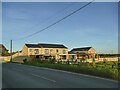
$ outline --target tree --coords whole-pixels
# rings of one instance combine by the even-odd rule
[[[0,53],[2,56],[9,55],[8,51],[5,47],[4,45],[0,44]]]

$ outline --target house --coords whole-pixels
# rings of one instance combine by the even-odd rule
[[[8,55],[8,51],[4,45],[2,44],[0,44],[0,55],[4,56],[7,55]]]
[[[84,59],[88,58],[87,59],[91,58],[95,58],[95,49],[92,47],[84,47],[80,48],[73,48],[69,53],[70,56],[71,54],[75,56],[76,55],[77,55],[76,57],[77,59],[86,58]]]
[[[48,59],[52,58],[53,60],[53,58],[57,60],[63,59],[67,60],[68,58],[68,48],[65,46],[61,44],[51,44],[40,43],[36,44],[25,44],[22,50],[22,54],[25,56],[36,57],[37,58],[44,59]]]

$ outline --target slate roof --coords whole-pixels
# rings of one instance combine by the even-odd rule
[[[87,54],[84,52],[74,52],[70,51],[70,52],[67,53],[69,54]]]
[[[76,53],[69,51],[68,54],[76,54]]]
[[[25,44],[27,47],[32,48],[39,48],[41,47],[37,44]]]
[[[67,47],[61,44],[48,44],[40,43],[38,44],[25,44],[27,47],[32,48],[42,48],[40,47],[45,48],[67,48]]]
[[[81,48],[74,48],[70,51],[87,51],[91,48],[93,47],[83,47]]]

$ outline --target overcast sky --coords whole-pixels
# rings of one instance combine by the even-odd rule
[[[58,43],[63,44],[69,48],[69,50],[76,47],[80,47],[91,46],[96,49],[97,54],[98,53],[116,53],[118,50],[118,6],[117,2],[115,3],[111,2],[104,3],[106,2],[100,3],[102,2],[95,2],[76,13],[64,20],[48,29],[29,38],[27,38],[17,41],[13,41],[13,51],[21,50],[24,44],[27,43]],[[48,2],[44,3],[40,2],[32,3],[34,2],[28,2],[24,3],[20,2],[13,3],[7,2],[3,2],[2,11],[3,18],[2,25],[3,44],[9,49],[9,44],[11,39],[15,40],[24,37],[42,29],[51,24],[64,17],[79,8],[87,3],[88,2],[82,3],[83,2],[76,3],[70,2],[64,3],[60,2],[56,3],[52,2],[48,3]]]

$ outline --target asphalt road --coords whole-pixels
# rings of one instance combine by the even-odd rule
[[[5,88],[118,88],[118,81],[116,81],[108,79],[101,78],[87,75],[73,73],[59,70],[51,69],[40,67],[29,66],[25,65],[17,64],[8,63],[4,63],[2,66],[2,87]]]

